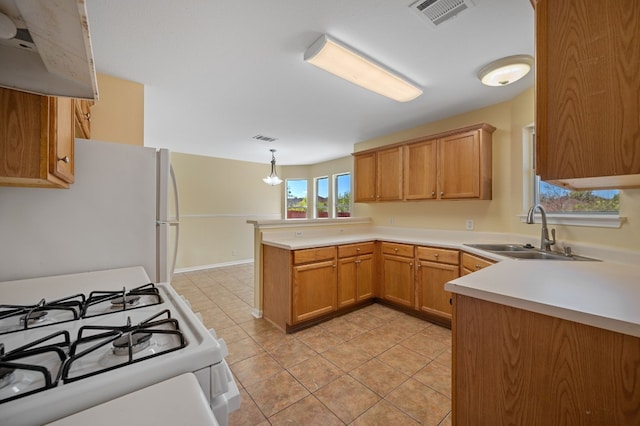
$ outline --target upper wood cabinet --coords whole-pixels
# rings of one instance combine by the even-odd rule
[[[438,140],[429,140],[422,142],[414,143],[406,146],[404,151],[405,155],[404,162],[404,196],[407,200],[430,199],[436,199],[438,187],[437,182],[437,164]]]
[[[41,96],[18,91],[0,88],[0,185],[9,186],[68,188],[69,184],[74,182],[74,108],[72,99]]]
[[[640,187],[640,65],[640,2],[627,0],[584,0],[558,1],[540,0],[535,2],[536,32],[536,169],[542,179],[570,188],[579,189]]]
[[[76,137],[86,139],[91,139],[91,108],[95,102],[82,99],[74,99],[75,125],[75,131]]]
[[[403,146],[394,146],[389,148],[385,148],[362,154],[356,154],[354,160],[354,167],[355,181],[354,186],[355,192],[354,196],[355,202],[389,201],[396,200],[402,200],[403,159],[402,152]]]

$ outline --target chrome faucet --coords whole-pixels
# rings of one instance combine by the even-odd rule
[[[556,243],[555,236],[555,229],[551,230],[552,239],[549,239],[549,234],[547,224],[547,220],[546,213],[542,205],[536,204],[532,207],[531,207],[527,215],[527,224],[534,224],[534,213],[537,208],[540,212],[542,221],[541,238],[540,249],[546,251],[551,251],[551,246]]]

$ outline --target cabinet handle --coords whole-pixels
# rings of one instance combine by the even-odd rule
[[[475,269],[477,270],[481,269],[481,266],[479,264],[475,264]]]
[[[394,248],[394,252],[397,253],[398,252],[398,248]]]
[[[409,266],[413,266],[413,262],[411,262],[410,261]]]
[[[443,196],[444,194],[444,192],[441,192],[440,195]]]
[[[355,262],[356,264],[360,264],[362,262],[360,260],[356,260]]]
[[[436,253],[434,255],[437,260],[439,256],[439,255],[440,254]]]
[[[431,195],[434,196],[436,195],[435,191],[433,191]]]
[[[89,122],[91,122],[91,113],[86,113],[85,115],[84,113],[85,120]]]
[[[417,264],[417,268],[421,268],[421,266],[422,266],[420,262]]]
[[[358,248],[357,246],[356,251],[358,251],[359,253],[360,249],[359,246]]]
[[[71,163],[70,162],[70,160],[69,156],[64,156],[66,157],[58,157],[58,161],[61,161],[67,164]]]
[[[337,265],[335,263],[331,266],[333,266],[333,268],[337,268]]]

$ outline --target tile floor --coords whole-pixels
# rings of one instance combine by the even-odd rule
[[[263,319],[256,319],[251,316],[253,301],[253,263],[179,274],[174,279],[173,286],[190,301],[194,310],[202,313],[205,324],[228,342],[229,354],[227,359],[241,393],[241,408],[230,415],[230,426],[251,425],[451,425],[451,335],[449,330],[376,304],[287,336]]]

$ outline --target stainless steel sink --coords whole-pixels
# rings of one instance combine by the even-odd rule
[[[513,244],[466,244],[464,245],[482,250],[496,252],[513,252],[530,251],[533,247],[524,247],[523,245]]]
[[[545,251],[517,244],[465,244],[467,246],[504,256],[516,259],[531,260],[548,260],[571,261],[598,261],[600,260],[575,255],[571,254],[567,255],[560,253]]]

